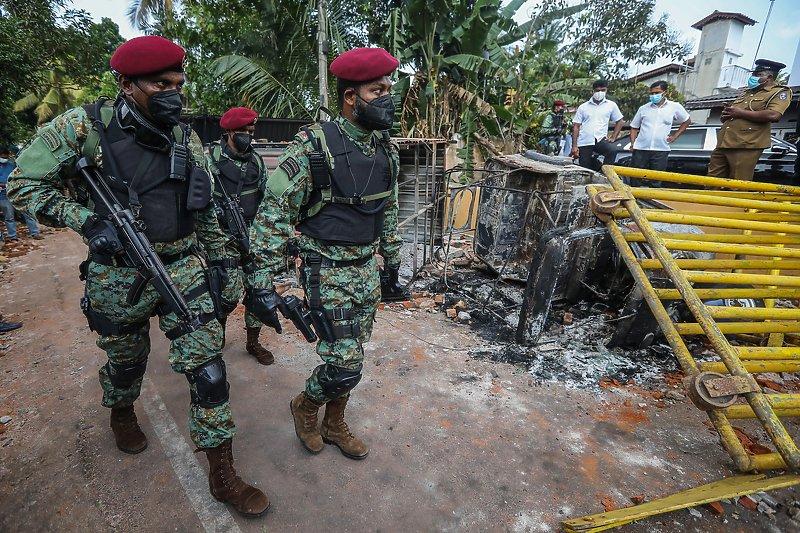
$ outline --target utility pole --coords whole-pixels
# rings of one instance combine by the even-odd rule
[[[327,108],[329,103],[328,98],[328,68],[327,57],[328,53],[327,20],[327,0],[318,0],[318,25],[317,34],[318,56],[318,71],[320,99],[320,105]],[[329,120],[330,117],[324,111],[320,111],[320,120]]]
[[[759,51],[764,37],[768,22],[770,18],[774,3],[774,0],[770,0],[770,3],[767,15],[763,25],[761,34],[759,39],[754,58],[754,62],[758,57]]]

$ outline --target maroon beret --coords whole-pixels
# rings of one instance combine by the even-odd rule
[[[220,120],[220,126],[226,130],[236,130],[255,123],[258,117],[258,113],[251,109],[246,107],[236,107],[230,109],[223,114]]]
[[[151,35],[138,37],[128,40],[117,48],[110,59],[110,65],[112,69],[122,75],[133,77],[159,73],[164,71],[171,70],[182,72],[185,55],[185,50],[177,44],[163,37]]]
[[[557,99],[553,101],[553,106],[565,106],[565,101],[560,99]]]
[[[374,80],[394,72],[399,67],[399,61],[383,48],[355,48],[340,55],[330,64],[330,71],[337,77],[344,80],[359,82]]]

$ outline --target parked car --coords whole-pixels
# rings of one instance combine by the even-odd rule
[[[699,175],[706,175],[711,153],[716,145],[718,125],[692,125],[672,144],[668,160],[667,171]],[[771,148],[764,150],[754,173],[754,181],[784,184],[798,184],[795,175],[795,164],[797,157],[797,150],[795,146],[773,136]],[[632,156],[630,134],[624,134],[615,143],[619,150],[616,156],[616,164],[629,167]],[[597,163],[603,163],[602,157],[599,157]]]

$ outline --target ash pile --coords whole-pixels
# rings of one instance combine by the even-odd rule
[[[415,298],[408,307],[444,311],[451,320],[467,324],[477,331],[485,344],[471,348],[471,356],[525,365],[536,381],[558,382],[576,388],[597,388],[602,378],[645,385],[659,380],[662,375],[679,368],[655,321],[602,224],[597,221],[588,206],[587,183],[604,183],[603,176],[574,165],[551,164],[521,155],[493,157],[482,170],[487,177],[476,184],[450,192],[451,201],[465,188],[478,189],[475,231],[469,232],[446,227],[440,244],[428,263],[418,272],[412,287]],[[669,312],[682,313],[681,302],[676,302]],[[641,258],[651,256],[645,244],[640,249]],[[659,285],[655,270],[653,284]]]

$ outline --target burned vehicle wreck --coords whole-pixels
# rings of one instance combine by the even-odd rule
[[[639,289],[616,249],[603,222],[599,218],[587,192],[587,185],[605,183],[603,175],[570,164],[569,159],[543,156],[534,152],[494,157],[486,163],[487,177],[482,181],[474,243],[475,257],[501,281],[493,285],[494,300],[505,298],[505,307],[518,309],[516,316],[505,320],[506,326],[514,328],[514,342],[527,345],[536,344],[554,320],[553,311],[586,301],[594,312],[609,309],[617,310],[612,333],[606,346],[630,349],[648,348],[659,340],[660,330]],[[692,225],[657,224],[661,232],[703,234],[701,229]],[[713,253],[675,250],[672,255],[677,259],[710,259]],[[638,259],[653,259],[655,255],[645,241],[631,245]],[[648,272],[653,286],[668,288],[670,281],[655,269]],[[676,318],[686,310],[681,300],[668,303],[668,310]],[[650,209],[671,209],[666,203],[650,201],[645,204]],[[636,233],[636,224],[621,225],[624,232]],[[511,286],[522,292],[520,297],[509,297]]]

